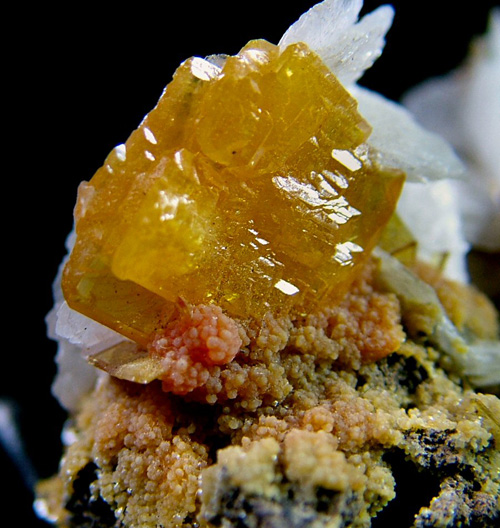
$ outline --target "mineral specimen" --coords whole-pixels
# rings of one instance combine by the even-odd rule
[[[365,528],[374,523],[418,528],[493,527],[499,523],[500,402],[492,393],[500,386],[499,316],[487,298],[469,285],[453,283],[429,263],[420,262],[412,233],[394,212],[405,176],[412,181],[447,178],[463,169],[445,142],[421,129],[400,107],[353,84],[379,54],[393,11],[386,6],[356,23],[362,0],[327,0],[317,5],[286,32],[278,47],[260,39],[249,43],[237,55],[189,59],[181,65],[158,103],[125,144],[116,148],[90,182],[81,184],[76,211],[76,239],[70,238],[71,254],[62,274],[63,294],[50,317],[51,332],[60,342],[57,394],[72,413],[65,432],[66,448],[58,475],[38,485],[36,506],[40,515],[64,528],[103,527],[268,528]]]

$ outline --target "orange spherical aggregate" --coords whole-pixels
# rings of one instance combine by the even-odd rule
[[[240,349],[242,341],[239,335],[239,330],[235,321],[223,313],[220,307],[213,305],[199,305],[189,307],[182,316],[170,322],[164,330],[155,336],[149,347],[149,353],[161,357],[164,373],[162,377],[163,387],[165,391],[177,394],[186,394],[205,384],[209,377],[211,371],[215,366],[224,365],[232,361]]]

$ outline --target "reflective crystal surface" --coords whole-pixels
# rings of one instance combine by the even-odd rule
[[[115,148],[90,182],[81,184],[75,213],[77,240],[63,275],[63,290],[71,307],[143,344],[168,321],[179,299],[192,304],[215,303],[231,316],[241,318],[260,317],[267,311],[277,312],[311,306],[327,296],[340,299],[378,239],[395,206],[404,176],[377,166],[370,160],[375,157],[364,143],[371,129],[357,111],[356,103],[319,58],[303,44],[294,44],[283,50],[265,41],[252,41],[236,56],[206,60],[192,57],[179,67],[158,103],[124,145]]]

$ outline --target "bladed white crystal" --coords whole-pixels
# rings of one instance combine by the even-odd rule
[[[285,33],[278,44],[283,48],[295,42],[304,42],[319,55],[340,81],[346,85],[356,82],[381,54],[385,43],[385,35],[393,22],[394,12],[392,7],[388,5],[382,6],[358,21],[358,16],[363,4],[363,0],[326,0],[314,6],[300,17]]]
[[[377,93],[359,86],[355,86],[350,89],[353,96],[357,99],[360,112],[374,128],[367,142],[379,152],[379,161],[382,165],[401,169],[406,173],[408,181],[426,181],[462,177],[465,170],[464,166],[449,143],[436,134],[426,130],[416,122],[411,113],[401,105],[390,100]]]
[[[441,268],[448,278],[467,283],[469,279],[466,262],[466,256],[470,248],[464,236],[464,232],[458,204],[458,199],[456,188],[451,180],[442,180],[433,182],[421,183],[407,182],[404,187],[397,208],[398,215],[410,229],[414,238],[418,244],[418,255],[420,259],[433,264]]]

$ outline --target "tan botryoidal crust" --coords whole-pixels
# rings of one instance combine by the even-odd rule
[[[163,392],[159,380],[144,386],[103,376],[69,426],[75,441],[68,446],[58,475],[40,484],[37,495],[60,527],[102,526],[133,527],[221,526],[226,527],[306,527],[368,526],[376,514],[382,515],[405,500],[405,478],[412,480],[411,505],[404,515],[416,515],[414,527],[494,526],[498,513],[500,451],[499,401],[495,396],[475,393],[457,377],[439,367],[439,352],[411,339],[404,333],[397,297],[377,290],[373,282],[374,266],[371,262],[340,304],[302,317],[264,318],[260,324],[246,327],[242,350],[231,363],[215,368],[205,384],[183,397]],[[443,280],[423,267],[419,273],[436,286],[453,322],[488,338],[499,334],[493,308],[481,295]]]

